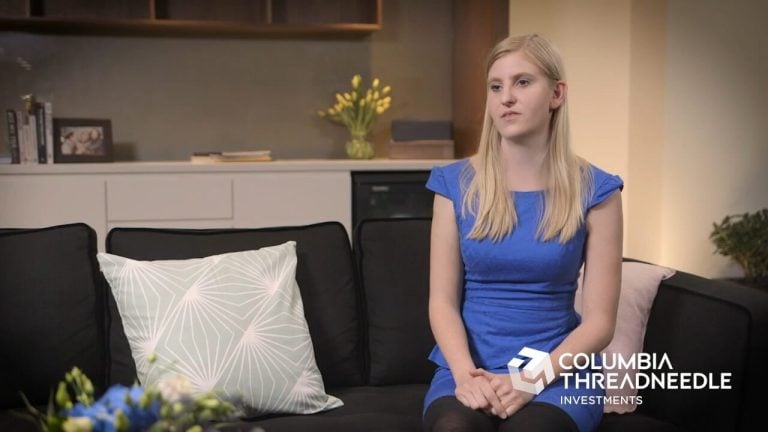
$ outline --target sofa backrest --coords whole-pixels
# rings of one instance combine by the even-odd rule
[[[96,232],[85,224],[71,224],[39,229],[0,230],[0,348],[0,408],[17,408],[25,406],[18,392],[23,392],[32,405],[46,405],[54,387],[72,367],[77,366],[88,375],[97,391],[104,391],[107,382],[106,338],[104,330],[105,289],[102,284],[96,257]]]
[[[435,344],[430,328],[428,316],[429,256],[431,219],[414,219],[367,220],[358,225],[355,235],[355,249],[364,301],[368,373],[368,382],[372,385],[429,383],[436,367],[426,358]]]
[[[741,304],[727,300],[727,284],[678,271],[675,275],[661,283],[650,314],[644,341],[644,352],[657,354],[658,359],[666,353],[675,372],[688,372],[713,373],[717,384],[721,372],[731,372],[732,390],[681,390],[643,389],[638,392],[644,399],[637,411],[695,430],[732,430],[743,412],[746,395],[745,391],[751,374],[747,372],[748,357],[753,350],[750,346],[751,314]],[[758,398],[765,388],[761,386],[753,396]],[[711,410],[700,410],[709,405]]]
[[[105,247],[109,253],[139,260],[180,259],[198,258],[223,253],[250,250],[281,244],[290,240],[296,241],[297,261],[297,279],[318,365],[326,388],[364,384],[363,354],[360,339],[359,302],[355,279],[354,264],[349,240],[345,228],[336,221],[306,226],[253,229],[212,229],[208,230],[190,229],[118,228],[110,230]],[[110,332],[112,382],[124,382],[127,378],[126,369],[135,376],[135,369],[115,304],[112,300],[110,310],[113,320],[113,327]]]

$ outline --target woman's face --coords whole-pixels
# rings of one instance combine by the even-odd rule
[[[493,63],[488,74],[487,109],[496,128],[504,140],[522,143],[534,137],[547,137],[552,110],[560,106],[565,96],[565,82],[552,83],[536,65],[529,61],[524,52],[518,51],[502,56]]]

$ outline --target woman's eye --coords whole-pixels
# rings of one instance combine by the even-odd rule
[[[491,84],[489,87],[489,89],[493,92],[497,92],[501,90],[501,85],[497,84]]]
[[[530,83],[531,82],[527,79],[521,79],[517,81],[517,85],[523,87],[525,87],[529,85]]]

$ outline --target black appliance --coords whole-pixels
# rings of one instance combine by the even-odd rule
[[[429,176],[429,171],[362,171],[352,173],[352,222],[355,229],[362,220],[369,219],[419,217],[431,217],[434,193],[425,187],[426,182]]]

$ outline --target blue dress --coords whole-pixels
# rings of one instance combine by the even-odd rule
[[[494,373],[508,373],[507,364],[524,346],[546,352],[552,352],[581,321],[574,309],[574,295],[581,266],[584,260],[586,229],[583,224],[574,237],[563,245],[557,239],[541,242],[536,236],[544,191],[514,192],[514,203],[518,218],[517,227],[497,244],[488,239],[474,240],[466,238],[474,223],[472,214],[461,215],[462,194],[460,181],[462,171],[470,162],[465,159],[445,166],[433,168],[426,187],[451,200],[460,235],[460,250],[464,268],[464,287],[461,311],[466,330],[471,355],[476,365]],[[567,389],[562,378],[549,384],[532,401],[554,404],[564,410],[576,423],[581,431],[595,430],[600,422],[603,410],[601,389],[574,388],[573,381]],[[455,383],[439,347],[435,346],[429,357],[438,367],[425,398],[424,411],[436,399],[443,396],[454,396]],[[624,187],[622,179],[591,165],[593,179],[593,190],[589,197],[587,211]],[[572,403],[573,399],[560,399],[564,396],[592,396],[590,404]]]

